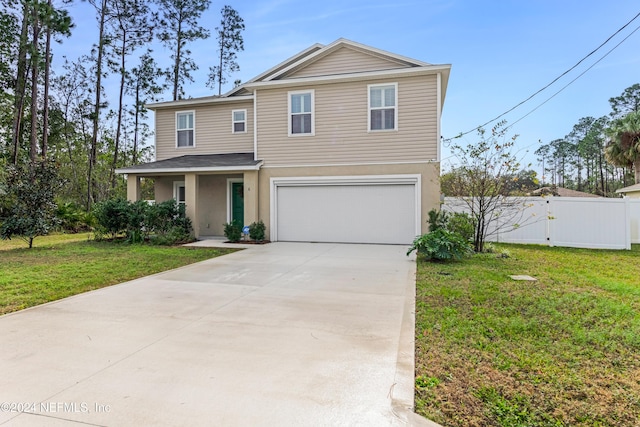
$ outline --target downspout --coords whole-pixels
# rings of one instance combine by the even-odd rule
[[[437,117],[436,134],[437,156],[437,162],[441,162],[441,115],[442,109],[441,86],[441,73],[437,73],[437,100],[436,104],[437,108]]]
[[[257,90],[254,89],[253,108],[254,108],[253,115],[254,127],[253,131],[254,135],[254,160],[258,160],[258,144],[257,135],[258,131],[257,126]]]

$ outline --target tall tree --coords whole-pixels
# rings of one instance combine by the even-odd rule
[[[167,77],[172,89],[173,101],[184,97],[184,85],[186,81],[193,82],[191,72],[199,68],[190,56],[191,51],[187,48],[187,44],[199,39],[205,39],[209,37],[209,31],[200,26],[198,22],[202,14],[210,6],[210,0],[157,0],[161,13],[158,38],[171,52],[171,57],[173,64],[167,71]]]
[[[112,167],[110,173],[111,189],[116,188],[116,177],[115,170],[118,166],[118,160],[123,121],[124,103],[124,98],[128,73],[126,61],[128,56],[138,47],[149,43],[153,38],[153,20],[147,2],[140,0],[113,0],[110,23],[111,33],[113,38],[111,46],[115,55],[119,60],[113,63],[113,69],[120,77],[116,130],[115,134]]]
[[[46,159],[47,155],[49,132],[49,95],[50,83],[51,59],[51,42],[54,35],[59,34],[66,36],[70,36],[70,30],[72,27],[71,19],[66,10],[57,9],[53,7],[51,0],[50,0],[41,8],[45,11],[41,14],[42,24],[45,29],[45,48],[43,70],[44,74],[43,83],[42,141],[41,152],[42,158]]]
[[[132,157],[132,164],[137,164],[140,145],[145,134],[146,124],[144,120],[147,114],[147,110],[145,104],[150,101],[156,101],[166,86],[158,83],[158,76],[164,75],[162,71],[156,64],[152,56],[152,51],[149,50],[141,56],[139,64],[130,71],[128,78],[128,87],[130,92],[134,97],[133,115],[134,121]]]
[[[213,89],[217,81],[219,96],[221,93],[222,84],[227,83],[227,78],[231,73],[239,71],[240,67],[236,61],[237,57],[237,53],[244,50],[244,46],[242,32],[245,28],[243,20],[235,9],[226,4],[221,10],[221,14],[222,18],[220,24],[216,29],[218,44],[218,54],[219,64],[210,68],[209,79],[206,85]]]
[[[38,108],[37,102],[38,98],[38,68],[40,60],[38,46],[40,35],[39,3],[37,0],[33,0],[29,12],[31,15],[31,44],[30,49],[31,57],[30,61],[31,71],[31,107],[30,111],[31,117],[29,153],[29,158],[31,162],[35,162],[37,154],[38,128],[37,120],[38,116],[37,112]]]
[[[609,101],[612,109],[611,116],[614,118],[620,118],[630,112],[636,112],[640,111],[640,84],[637,83],[627,88],[626,88],[620,96],[610,98]]]
[[[637,111],[629,113],[623,117],[614,121],[608,131],[609,141],[605,150],[608,161],[617,166],[626,167],[633,167],[635,175],[635,183],[640,185],[640,111]]]
[[[23,139],[23,131],[24,123],[23,123],[27,85],[28,68],[27,57],[28,45],[29,19],[29,4],[25,0],[22,7],[22,13],[20,31],[18,41],[18,48],[14,95],[14,104],[12,134],[12,162],[15,166],[18,164],[20,149]]]
[[[96,54],[95,61],[95,80],[94,93],[95,99],[92,117],[92,134],[90,151],[88,157],[87,190],[86,209],[90,211],[93,200],[93,194],[97,184],[93,175],[94,170],[97,162],[97,154],[98,136],[100,121],[100,110],[104,107],[101,103],[102,87],[103,67],[105,48],[108,40],[105,36],[105,32],[110,3],[106,0],[89,0],[89,3],[93,6],[97,13],[98,29],[98,42],[94,49]]]

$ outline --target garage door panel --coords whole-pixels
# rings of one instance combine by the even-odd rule
[[[277,187],[277,239],[283,241],[299,241],[406,244],[411,242],[415,236],[416,189],[414,184],[378,184],[324,185],[282,186]]]

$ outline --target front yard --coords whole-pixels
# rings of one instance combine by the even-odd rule
[[[477,255],[462,262],[441,264],[418,261],[416,313],[416,412],[446,426],[623,426],[640,425],[640,245],[635,245],[631,251],[588,250],[519,245],[501,245],[497,248],[509,254],[508,258],[490,254]],[[509,275],[529,275],[539,279],[534,282],[512,280]]]
[[[6,241],[0,240],[0,315],[87,291],[104,287],[222,255],[234,251],[226,249],[173,247],[141,245],[132,245],[121,242],[97,242],[89,239],[87,233],[74,235],[55,235],[40,237],[34,240],[34,249],[25,249],[25,243],[19,240]]]

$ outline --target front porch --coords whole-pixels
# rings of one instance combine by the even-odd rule
[[[130,201],[138,201],[141,196],[140,178],[154,178],[155,202],[165,201],[172,198],[185,205],[186,214],[192,221],[195,237],[224,235],[224,223],[239,219],[245,226],[258,220],[258,180],[261,161],[253,159],[253,153],[242,153],[238,154],[206,155],[186,156],[119,169],[118,173],[127,174],[127,196]]]

